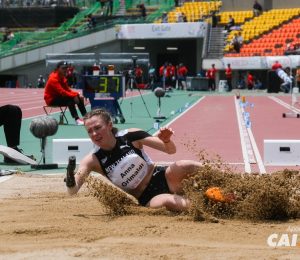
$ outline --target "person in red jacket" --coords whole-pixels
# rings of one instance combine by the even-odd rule
[[[142,68],[138,65],[137,64],[135,70],[134,74],[135,72],[135,77],[137,84],[139,84],[143,83],[142,76],[143,78],[143,72]],[[137,87],[139,87],[138,85]]]
[[[215,91],[216,87],[216,83],[215,80],[217,69],[216,71],[215,64],[212,64],[212,66],[208,71],[207,69],[206,76],[208,79],[208,83],[209,89]]]
[[[254,76],[250,73],[252,72],[248,72],[247,75],[247,88],[250,90],[254,88]]]
[[[225,71],[226,81],[227,79],[228,90],[227,90],[228,92],[232,91],[232,72],[231,65],[229,64],[227,64],[227,67]]]
[[[175,66],[171,63],[169,63],[167,67],[167,75],[168,73],[167,81],[168,83],[166,84],[170,87],[173,87],[174,89],[176,82],[176,71]]]
[[[186,78],[188,71],[187,67],[182,63],[180,63],[177,70],[178,87],[179,89],[186,90]]]
[[[168,64],[166,61],[159,69],[159,75],[160,75],[163,87],[164,88],[166,88],[168,83],[168,78],[171,76],[169,75],[170,71],[168,69]]]
[[[278,69],[282,69],[282,65],[279,63],[280,62],[276,60],[274,64],[272,66],[272,70],[276,71]]]
[[[71,89],[68,85],[66,75],[66,71],[68,67],[67,63],[61,60],[57,65],[55,70],[50,74],[45,87],[44,98],[47,105],[52,106],[68,106],[72,117],[74,118],[77,125],[83,125],[83,121],[79,118],[75,105],[76,103],[83,117],[87,112],[84,104],[84,100],[83,96],[79,93]]]

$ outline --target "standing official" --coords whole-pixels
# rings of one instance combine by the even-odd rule
[[[227,89],[229,93],[232,89],[232,72],[231,65],[229,64],[227,64],[227,67],[225,71],[226,80],[227,80],[228,89]]]
[[[214,65],[213,63],[211,68],[207,70],[206,75],[206,76],[208,79],[208,83],[209,89],[215,91],[216,87],[216,83],[215,79],[217,70],[216,71],[215,64]]]

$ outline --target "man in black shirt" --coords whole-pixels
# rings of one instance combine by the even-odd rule
[[[254,15],[254,16],[258,16],[262,13],[263,9],[260,3],[257,2],[259,1],[254,1],[253,9]]]

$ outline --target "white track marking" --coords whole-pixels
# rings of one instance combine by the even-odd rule
[[[185,114],[186,113],[192,108],[202,101],[205,97],[204,95],[203,97],[202,97],[196,102],[191,106],[183,112],[181,113],[172,120],[167,124],[164,126],[168,127],[170,125]],[[158,129],[153,135],[157,135],[159,131]]]
[[[249,161],[250,163],[254,163],[256,162],[258,166],[260,174],[265,174],[266,172],[266,170],[262,159],[259,151],[254,137],[251,128],[247,128],[245,124],[244,119],[242,125],[244,135],[246,131],[247,136],[245,137],[247,141],[245,142],[248,144],[247,148],[247,152],[249,157]],[[242,121],[242,116],[243,112],[245,112],[244,108],[239,107],[238,101],[236,100],[235,99],[236,108],[238,109],[239,113],[240,120]],[[248,146],[250,145],[251,147]],[[255,159],[254,157],[255,155]]]
[[[249,149],[250,140],[248,139],[248,135],[246,135],[245,126],[242,122],[242,115],[238,102],[234,96],[235,107],[236,109],[236,113],[238,124],[239,129],[240,137],[242,152],[244,160],[245,170],[246,173],[251,173],[251,171],[250,158],[248,158],[252,155],[248,153]]]
[[[273,96],[270,96],[268,97],[277,103],[290,110],[296,113],[300,113],[300,109],[298,109],[291,105],[283,101],[278,98]]]
[[[247,129],[248,133],[252,146],[256,159],[258,167],[259,167],[259,170],[261,174],[265,174],[266,173],[266,169],[265,169],[263,161],[260,154],[254,137],[252,132],[251,128],[249,128]]]

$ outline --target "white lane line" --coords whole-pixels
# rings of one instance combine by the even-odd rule
[[[244,120],[243,121],[242,126],[245,132],[246,131],[247,132],[246,143],[251,146],[250,148],[248,145],[247,150],[248,154],[250,163],[257,163],[259,170],[260,174],[265,174],[266,172],[266,170],[258,148],[252,131],[251,127],[246,127]],[[245,109],[241,107],[238,107],[240,112],[240,115],[241,117],[244,112],[245,114]],[[236,99],[236,104],[238,103]]]
[[[242,154],[244,159],[245,171],[247,173],[251,173],[251,167],[248,152],[247,146],[246,142],[247,136],[245,136],[245,132],[243,128],[242,120],[242,116],[241,111],[239,107],[239,103],[237,99],[234,96],[235,107],[238,124],[239,131],[240,135],[241,146],[242,150]],[[249,142],[248,143],[249,145]]]
[[[258,167],[259,167],[259,170],[261,174],[265,174],[266,172],[266,170],[262,159],[260,154],[254,137],[252,132],[251,128],[248,128],[248,133],[252,146],[256,159]]]
[[[37,107],[23,108],[22,111],[23,111],[39,109],[42,109],[44,104],[40,104],[42,105]],[[23,120],[32,119],[42,116],[46,116],[46,114],[44,113],[40,114],[34,116],[23,118]],[[135,95],[137,96],[130,96],[121,98],[120,101],[122,101],[122,99],[127,100],[125,99],[136,98],[140,97],[140,95]],[[58,111],[54,111],[50,113],[49,114],[49,115],[61,113],[61,112],[59,109]],[[142,93],[142,95],[147,95],[151,94],[150,90],[149,92]],[[87,104],[86,107],[90,107],[90,104]]]
[[[300,113],[300,109],[298,109],[287,103],[283,101],[278,98],[273,96],[270,96],[268,97],[277,103],[290,110],[296,113]]]
[[[167,165],[167,166],[172,164],[175,162],[173,161],[156,161],[155,164],[158,165]],[[226,165],[233,165],[235,166],[242,165],[246,164],[243,162],[238,162],[234,163],[226,163]],[[216,165],[214,164],[218,165],[218,163],[211,163],[208,165]]]
[[[22,111],[26,111],[30,110],[41,109],[43,108],[43,104],[41,104],[41,106],[32,107],[28,108],[22,108]]]
[[[186,113],[192,108],[202,101],[205,97],[204,95],[203,97],[202,97],[191,106],[187,108],[184,112],[181,113],[173,119],[167,124],[164,126],[168,127],[170,125],[185,114]],[[152,135],[157,135],[159,131],[159,128],[158,130]]]
[[[250,140],[248,132],[246,127],[244,121],[242,123],[243,135],[245,142],[246,146],[246,150],[249,158],[249,162],[252,164],[255,164],[256,162],[255,156],[252,148],[251,140]]]

